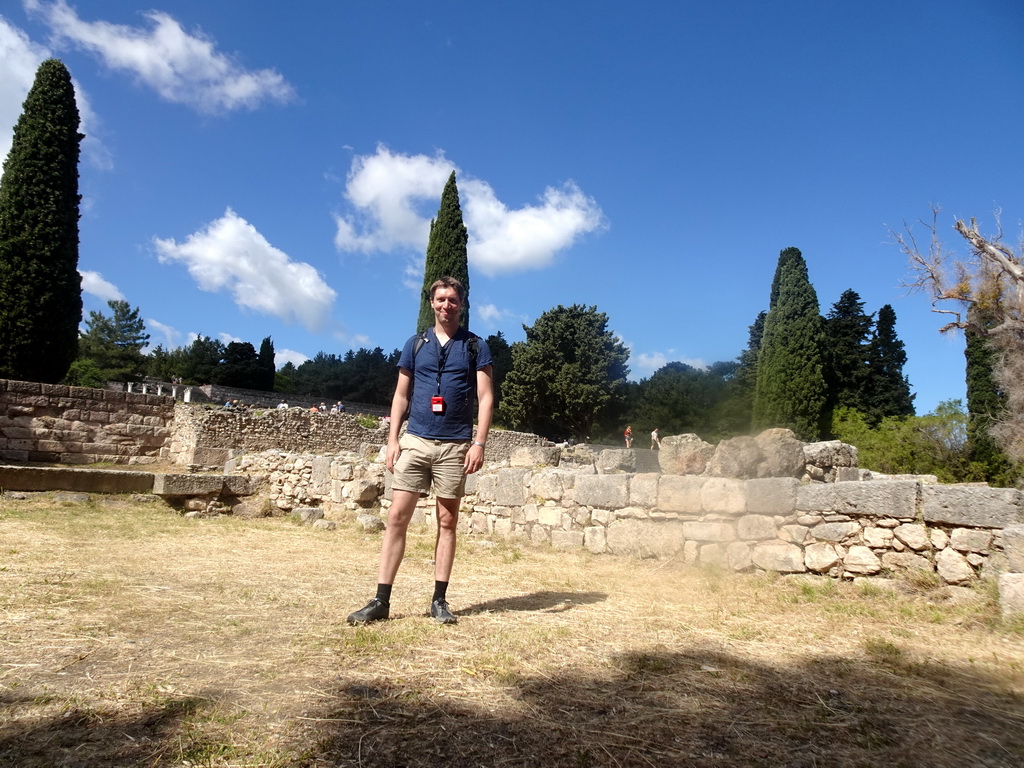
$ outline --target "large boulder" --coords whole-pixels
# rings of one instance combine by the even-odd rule
[[[685,434],[674,436],[667,436],[661,440],[661,449],[658,453],[659,463],[662,473],[673,475],[699,475],[704,473],[708,461],[715,452],[715,447],[704,441],[695,434]]]
[[[758,478],[758,467],[761,463],[763,458],[760,446],[754,438],[746,436],[739,436],[722,441],[715,450],[706,467],[707,474],[712,476],[742,479]]]
[[[804,445],[790,429],[773,428],[765,431],[755,437],[755,441],[761,453],[762,459],[757,469],[756,477],[763,478],[788,477],[799,477],[803,474],[805,465],[804,454]]]

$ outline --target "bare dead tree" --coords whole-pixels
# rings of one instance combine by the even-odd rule
[[[982,235],[975,219],[955,221],[953,228],[969,245],[969,259],[959,259],[946,249],[938,230],[940,208],[933,205],[931,222],[919,221],[929,234],[927,245],[923,250],[909,224],[904,223],[902,231],[890,230],[890,235],[910,261],[911,275],[903,284],[913,291],[924,291],[930,295],[933,311],[946,316],[948,321],[940,328],[941,332],[968,329],[989,339],[1000,356],[994,375],[1007,398],[1007,411],[993,429],[993,436],[1014,461],[1024,461],[1024,249],[1013,250],[1003,242],[1003,231],[996,211],[997,232],[990,236]]]

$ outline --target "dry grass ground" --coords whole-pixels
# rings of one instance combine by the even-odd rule
[[[287,520],[184,520],[161,504],[102,497],[83,502],[43,495],[26,500],[0,499],[0,766],[253,766],[309,768],[328,766],[829,766],[1021,767],[1024,761],[1024,627],[1001,620],[990,590],[951,601],[948,591],[921,584],[897,590],[866,585],[693,570],[671,562],[635,561],[501,543],[462,543],[450,596],[460,624],[440,627],[425,616],[432,585],[429,537],[415,534],[394,591],[393,621],[361,628],[346,627],[344,617],[373,594],[379,538],[345,526],[332,533],[301,527]]]

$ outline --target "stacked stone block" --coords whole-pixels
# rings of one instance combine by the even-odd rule
[[[173,418],[173,401],[171,397],[8,380],[0,380],[0,460],[23,462],[49,462],[67,464],[82,464],[104,462],[120,464],[143,464],[156,462],[170,434],[170,425]]]

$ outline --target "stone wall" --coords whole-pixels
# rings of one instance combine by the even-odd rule
[[[735,478],[712,474],[635,473],[618,469],[629,462],[626,450],[616,449],[536,447],[515,450],[508,461],[487,464],[484,471],[469,477],[460,525],[462,534],[500,536],[566,549],[583,548],[598,554],[667,558],[734,569],[818,574],[847,578],[910,571],[951,584],[965,584],[1012,570],[1004,543],[1004,531],[1024,522],[1024,500],[1018,489],[941,485],[919,478],[884,478],[863,470],[851,474],[860,479],[819,482],[808,480],[811,469],[804,466],[800,477]],[[268,453],[243,457],[231,468],[239,472],[256,472],[268,478],[273,509],[280,514],[301,506],[320,506],[330,519],[354,511],[386,512],[389,476],[375,456],[320,457]],[[805,458],[832,462],[851,453],[820,444],[805,447]],[[422,499],[415,519],[433,525],[433,499]],[[836,466],[813,464],[815,474],[836,474]],[[721,455],[710,467],[737,466]]]
[[[222,465],[230,459],[245,453],[258,453],[266,450],[326,456],[350,452],[363,453],[387,444],[388,429],[382,421],[373,429],[361,426],[357,417],[351,414],[316,413],[299,408],[257,410],[249,409],[204,408],[178,403],[174,410],[173,432],[167,450],[168,457],[178,464]],[[488,438],[487,455],[493,461],[507,460],[513,450],[520,447],[544,445],[548,442],[536,435],[502,430],[492,430]]]
[[[174,414],[174,402],[171,397],[0,379],[0,460],[26,462],[57,462],[65,464],[82,464],[102,462],[125,464],[155,463],[170,434],[169,426]]]

